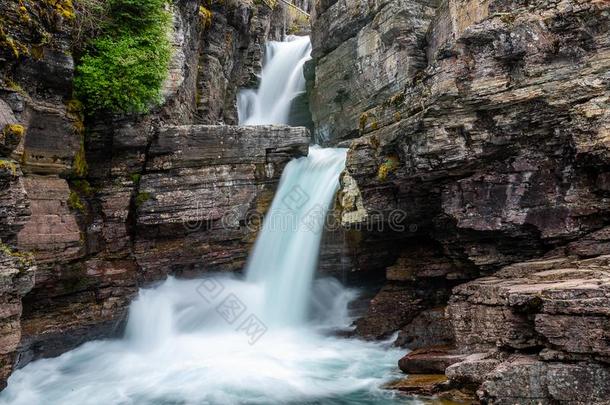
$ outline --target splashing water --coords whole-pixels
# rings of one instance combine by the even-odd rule
[[[311,46],[309,37],[289,36],[286,42],[270,41],[266,46],[264,66],[261,77],[259,90],[245,89],[240,91],[238,97],[238,117],[241,125],[288,124],[291,103],[293,99],[305,90],[305,80],[303,74],[303,65],[310,58]]]
[[[419,402],[379,388],[384,382],[400,376],[395,362],[404,352],[391,347],[390,342],[368,342],[337,337],[334,332],[348,329],[353,321],[347,305],[358,296],[355,290],[345,288],[336,279],[324,278],[313,281],[324,220],[338,186],[338,178],[345,165],[345,149],[323,149],[314,146],[310,148],[309,156],[294,160],[286,166],[276,195],[248,263],[246,280],[230,275],[209,275],[201,280],[177,280],[171,277],[156,288],[143,290],[131,305],[124,339],[90,342],[57,358],[36,361],[17,371],[10,377],[7,389],[0,394],[0,404],[24,405],[97,404],[162,405],[219,404],[402,404]],[[287,69],[268,77],[271,66],[266,67],[258,96],[262,99],[267,78],[280,83],[290,83],[297,69]],[[304,40],[296,40],[288,44],[303,46]],[[302,59],[293,58],[292,65],[301,64]],[[279,51],[271,59],[281,56]]]
[[[405,403],[405,399],[379,388],[387,380],[397,376],[396,361],[402,352],[391,347],[390,342],[370,342],[336,337],[328,331],[346,330],[352,322],[347,305],[357,296],[355,291],[344,287],[333,278],[312,280],[317,260],[322,224],[319,220],[325,216],[338,185],[338,177],[344,165],[345,150],[312,147],[309,156],[292,161],[287,166],[248,265],[246,281],[227,275],[211,275],[202,280],[178,280],[171,278],[155,289],[142,290],[131,306],[125,338],[118,340],[90,342],[57,358],[36,361],[11,375],[8,388],[0,395],[0,404],[28,405],[33,404],[298,404],[376,404]],[[260,322],[261,332],[254,333],[244,325],[253,316]],[[291,227],[283,228],[274,218],[284,221],[293,221]]]

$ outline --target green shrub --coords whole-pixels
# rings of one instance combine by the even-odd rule
[[[148,111],[153,105],[161,102],[161,87],[168,73],[171,50],[168,34],[171,19],[169,14],[165,9],[166,0],[111,0],[108,20],[101,36],[91,41],[77,68],[75,83],[78,98],[84,101],[88,112],[108,111],[115,113],[140,113]]]
[[[74,191],[70,191],[68,202],[69,207],[73,209],[73,210],[77,210],[81,212],[82,214],[85,210],[85,207],[79,195]]]

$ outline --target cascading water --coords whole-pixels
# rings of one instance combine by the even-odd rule
[[[259,90],[244,89],[239,92],[237,106],[240,125],[288,124],[291,103],[293,99],[305,90],[305,81],[302,68],[304,63],[310,58],[311,46],[309,37],[289,36],[286,42],[271,41],[266,46],[265,60]]]
[[[26,405],[49,404],[271,404],[362,404],[418,403],[379,388],[381,384],[396,373],[396,360],[402,352],[392,348],[388,342],[367,342],[337,337],[328,332],[349,328],[351,321],[347,305],[357,294],[330,277],[313,281],[324,219],[338,186],[338,177],[345,164],[345,149],[324,149],[312,146],[307,157],[294,160],[286,166],[277,192],[249,261],[245,281],[230,275],[210,275],[202,280],[177,280],[172,277],[156,288],[141,291],[131,306],[124,339],[90,342],[57,358],[36,361],[17,371],[10,377],[8,388],[0,394],[0,404]],[[268,76],[264,73],[259,96],[251,111],[265,111],[262,94],[268,80],[286,84],[296,73],[303,75],[299,67]],[[302,38],[291,42],[273,44],[274,52],[268,59],[269,65],[292,53],[284,50],[309,41]]]

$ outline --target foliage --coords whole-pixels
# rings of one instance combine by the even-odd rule
[[[141,178],[141,174],[139,173],[134,173],[131,175],[131,179],[134,184],[137,185],[140,183]]]
[[[101,36],[92,40],[87,51],[80,60],[75,81],[76,92],[79,99],[83,100],[89,112],[107,111],[117,113],[140,113],[148,111],[152,105],[161,101],[161,86],[168,73],[171,50],[168,34],[170,23],[170,15],[165,9],[166,0],[109,0],[109,16]]]
[[[139,193],[138,193],[135,199],[135,204],[137,209],[138,208],[145,202],[151,199],[151,197],[150,193],[146,192],[141,192]]]
[[[94,194],[94,190],[93,188],[87,180],[75,180],[71,182],[71,184],[74,190],[75,190],[79,193],[88,197],[90,197]]]
[[[5,159],[0,159],[0,170],[4,170],[9,171],[11,172],[12,176],[15,176],[17,172],[17,167],[15,163],[13,161]]]
[[[81,50],[81,46],[85,43],[88,38],[94,38],[100,36],[103,31],[103,27],[107,24],[109,16],[109,10],[110,4],[108,0],[80,0],[75,4],[76,16],[76,22],[74,28],[74,46],[77,50]]]
[[[68,202],[69,207],[73,209],[78,211],[83,212],[85,211],[85,207],[78,194],[74,191],[70,191]]]
[[[398,168],[399,164],[399,160],[397,156],[393,155],[387,157],[383,163],[379,166],[377,176],[378,180],[382,181],[386,180],[387,176]]]

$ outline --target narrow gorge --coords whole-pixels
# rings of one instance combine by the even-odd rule
[[[0,404],[608,404],[610,400],[610,3],[605,0],[316,0],[8,0],[0,3]]]

